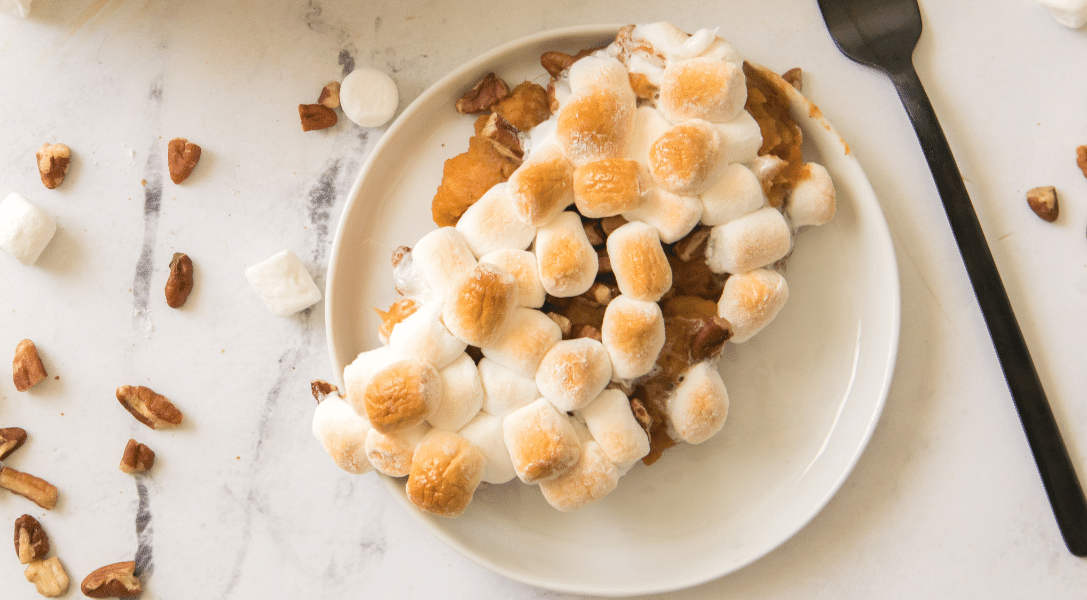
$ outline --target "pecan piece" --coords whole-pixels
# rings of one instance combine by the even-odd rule
[[[1084,176],[1087,177],[1087,145],[1082,145],[1076,148],[1076,157],[1077,155],[1076,163],[1083,173]]]
[[[24,573],[27,580],[35,585],[37,592],[44,597],[51,598],[59,597],[67,593],[69,586],[69,578],[58,557],[54,556],[47,559],[34,561],[30,563]]]
[[[43,559],[48,553],[50,548],[48,536],[38,521],[32,516],[24,514],[15,521],[14,538],[15,550],[21,564],[28,564],[34,561]]]
[[[556,51],[550,51],[542,54],[540,60],[541,65],[548,73],[553,78],[558,78],[562,72],[569,68],[577,59],[572,55]]]
[[[189,142],[184,138],[175,138],[168,143],[167,161],[171,179],[176,184],[180,184],[189,177],[200,159],[201,153],[201,147]]]
[[[491,142],[498,153],[511,159],[519,161],[523,158],[524,154],[518,129],[512,125],[498,113],[492,113],[484,123],[479,135]]]
[[[319,95],[317,103],[330,109],[334,109],[340,106],[340,90],[341,84],[336,81],[332,81],[323,87]]]
[[[632,412],[636,420],[643,429],[648,437],[652,438],[652,418],[644,404],[639,398],[630,398],[629,400]]]
[[[572,323],[570,319],[563,315],[556,312],[548,312],[547,316],[558,325],[559,325],[562,339],[569,339],[572,331]]]
[[[338,393],[338,387],[324,380],[313,380],[311,383],[311,391],[318,404],[324,400],[328,396],[334,393]]]
[[[602,341],[602,331],[595,326],[586,324],[580,328],[574,338],[589,338],[598,341]]]
[[[455,107],[458,112],[465,115],[485,112],[508,96],[510,92],[509,86],[493,72],[486,74],[483,79],[456,101]]]
[[[165,297],[168,305],[172,308],[179,308],[184,305],[193,287],[193,265],[191,260],[185,253],[175,253],[169,265],[170,273],[165,288]]]
[[[29,474],[17,471],[8,467],[0,467],[0,487],[22,496],[32,501],[39,506],[50,511],[56,504],[58,496],[58,491],[56,487],[44,480]]]
[[[27,440],[27,434],[25,430],[15,427],[10,428],[4,428],[0,429],[0,460],[3,460],[20,447]]]
[[[338,118],[334,110],[322,104],[298,104],[298,110],[302,128],[304,132],[309,131],[325,129],[333,126],[337,123]]]
[[[682,262],[689,262],[695,258],[703,256],[711,230],[709,227],[698,227],[675,244],[673,248],[673,252]]]
[[[18,391],[23,392],[46,379],[47,374],[35,345],[30,339],[24,339],[17,345],[13,362],[13,383]]]
[[[784,72],[781,77],[798,91],[802,91],[802,69],[798,67],[795,67]]]
[[[120,403],[139,421],[152,429],[173,427],[179,425],[183,419],[183,414],[165,397],[144,386],[137,387],[126,385],[117,389],[116,396]]]
[[[63,182],[70,164],[71,152],[69,147],[63,144],[46,144],[42,145],[36,153],[37,165],[43,185],[48,189],[55,189]]]
[[[1057,219],[1059,212],[1059,205],[1055,187],[1051,186],[1044,186],[1034,188],[1028,191],[1026,197],[1030,208],[1042,219],[1048,222],[1053,222]]]
[[[716,316],[709,319],[704,319],[692,338],[690,353],[692,360],[700,362],[719,356],[723,349],[725,343],[731,338],[733,333],[731,324],[728,320],[721,317]]]
[[[81,592],[86,596],[92,598],[108,598],[115,597],[122,598],[136,596],[143,592],[139,578],[134,574],[135,566],[135,561],[125,561],[104,566],[92,572],[82,581]]]
[[[119,467],[124,472],[129,474],[146,472],[153,467],[155,459],[155,453],[147,446],[130,438],[125,448]]]

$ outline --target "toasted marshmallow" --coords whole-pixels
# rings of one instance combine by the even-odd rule
[[[611,380],[612,372],[610,359],[601,342],[588,338],[578,338],[558,342],[546,353],[537,370],[535,380],[540,393],[561,412],[568,412],[583,407],[599,395]]]
[[[612,463],[621,466],[630,465],[647,455],[650,449],[649,437],[633,415],[628,398],[623,392],[617,389],[607,389],[586,406],[578,411],[578,415],[583,419],[593,438],[601,447]]]
[[[673,243],[681,239],[695,227],[703,216],[703,203],[698,197],[678,195],[655,186],[646,194],[644,202],[635,209],[621,214],[629,221],[641,221],[650,225],[656,230],[662,243]]]
[[[516,474],[525,483],[532,484],[556,478],[578,462],[580,455],[580,444],[576,433],[567,416],[558,412],[545,398],[540,399],[507,415],[503,421],[504,440],[509,451]]]
[[[655,107],[645,105],[637,108],[632,134],[623,155],[628,158],[638,161],[643,164],[648,165],[650,160],[650,150],[653,144],[666,132],[671,128],[672,124],[667,121]]]
[[[406,494],[414,506],[431,514],[446,517],[457,517],[465,511],[481,481],[487,460],[479,449],[458,434],[439,430],[432,430],[423,439],[416,448],[406,486]]]
[[[520,220],[508,191],[508,184],[504,182],[492,187],[462,215],[454,228],[463,235],[467,246],[477,258],[492,251],[504,248],[510,248],[523,250],[529,247],[536,233],[536,228]]]
[[[695,118],[713,122],[725,122],[734,119],[745,107],[747,92],[744,73],[740,67],[732,63],[701,57],[697,57],[671,63],[665,68],[662,79],[658,105],[663,115],[670,121],[676,123]]]
[[[484,357],[478,364],[477,368],[484,393],[482,410],[497,417],[501,418],[514,411],[534,401],[541,396],[534,380],[508,368],[491,359]]]
[[[595,280],[599,265],[598,255],[586,236],[580,216],[576,213],[568,211],[561,214],[548,224],[539,229],[534,247],[537,258],[540,278],[543,287],[547,293],[559,297],[570,297],[579,295],[587,291]]]
[[[366,455],[365,446],[367,435],[371,428],[367,420],[359,415],[339,395],[331,394],[319,403],[313,417],[312,428],[313,433],[329,455],[340,468],[354,474],[366,473],[373,468]]]
[[[758,122],[746,111],[742,111],[738,116],[728,122],[714,124],[722,139],[723,152],[722,161],[729,163],[748,163],[755,160],[762,145],[762,134]]]
[[[620,295],[611,301],[606,308],[601,328],[603,344],[607,350],[612,363],[613,379],[631,379],[648,373],[653,367],[665,340],[665,329],[663,315],[659,305],[655,302],[643,301]]]
[[[743,59],[735,46],[723,38],[717,36],[699,56],[705,58],[725,61],[734,64],[739,67],[742,67]]]
[[[721,225],[712,228],[706,249],[706,261],[711,270],[717,273],[741,273],[770,264],[786,256],[790,248],[791,242],[789,227],[781,213],[772,207],[768,206]]]
[[[715,181],[727,166],[725,162],[725,148],[720,134],[713,124],[701,119],[691,119],[674,126],[661,135],[651,146],[648,166],[654,178],[662,187],[677,194],[696,195],[700,193]]]
[[[374,374],[397,359],[388,347],[381,347],[376,349],[360,353],[355,360],[344,368],[343,379],[345,386],[345,397],[349,405],[360,415],[365,417],[366,413],[365,404],[365,391]]]
[[[517,305],[517,280],[511,275],[493,264],[482,264],[475,267],[465,275],[449,294],[442,311],[442,321],[453,335],[471,345],[481,347],[487,345],[494,340]]]
[[[517,476],[508,450],[505,443],[503,433],[503,419],[484,412],[481,412],[458,432],[464,438],[480,449],[486,459],[486,466],[482,478],[483,482],[494,484],[506,483]]]
[[[666,401],[667,413],[673,428],[679,439],[692,444],[699,444],[707,440],[721,430],[726,420],[729,407],[729,399],[725,385],[714,365],[707,361],[699,363],[688,369],[679,385],[673,390]]]
[[[704,208],[701,219],[704,224],[712,226],[723,224],[752,212],[764,206],[766,202],[766,197],[758,177],[743,164],[730,164],[720,179],[701,194],[701,202]]]
[[[681,53],[690,36],[673,24],[666,22],[656,22],[645,24],[640,24],[636,26],[631,34],[632,39],[636,41],[643,41],[651,46],[653,50],[668,60],[675,58],[677,54]]]
[[[573,180],[574,167],[566,158],[559,147],[553,144],[544,144],[532,152],[529,157],[509,178],[507,189],[515,215],[522,222],[532,227],[544,226],[574,202],[573,189]]]
[[[564,154],[575,166],[602,159],[620,156],[633,132],[636,103],[635,96],[628,81],[625,88],[595,87],[582,94],[571,96],[558,112],[556,127],[556,138]]]
[[[383,433],[387,433],[407,428],[426,420],[435,412],[441,399],[441,380],[437,369],[429,363],[416,359],[402,359],[391,363],[374,374],[366,387],[365,398],[366,415],[373,428]]]
[[[733,334],[730,341],[734,343],[741,343],[751,338],[773,320],[786,302],[788,297],[788,286],[783,276],[777,272],[765,269],[759,269],[730,276],[726,281],[718,306],[718,316],[728,320],[732,327]]]
[[[1078,29],[1087,23],[1087,0],[1038,0],[1041,5],[1048,9],[1054,19],[1059,23],[1071,29]]]
[[[568,470],[557,478],[540,483],[540,489],[547,502],[559,511],[568,512],[601,499],[616,488],[619,480],[619,471],[596,442],[590,441],[582,445],[578,462]]]
[[[568,72],[568,76],[571,93],[575,95],[585,93],[597,88],[620,90],[630,87],[628,71],[620,61],[610,56],[596,56],[590,55],[578,60],[571,65]]]
[[[672,271],[655,228],[645,223],[633,221],[623,225],[611,233],[607,239],[607,249],[613,271],[619,288],[622,294],[633,299],[656,302],[672,287]]]
[[[561,330],[555,322],[538,310],[517,307],[498,337],[492,344],[482,347],[482,355],[527,378],[534,378],[537,369],[543,357],[550,348],[562,338]]]
[[[369,461],[378,472],[394,477],[401,477],[409,474],[415,449],[419,443],[431,428],[427,423],[423,422],[411,427],[390,433],[383,433],[371,428],[365,440],[365,451]]]
[[[464,354],[439,372],[441,387],[441,398],[435,411],[426,419],[433,427],[449,431],[457,431],[470,421],[482,408],[484,393],[476,364],[468,354]]]
[[[51,216],[18,193],[10,193],[0,205],[0,248],[24,265],[33,265],[55,234],[56,224]],[[304,306],[313,304],[315,300]],[[302,272],[308,277],[303,268]],[[316,300],[320,299],[319,292]]]
[[[423,298],[427,292],[427,284],[423,277],[415,270],[411,247],[401,246],[393,251],[391,258],[393,268],[394,284],[397,293],[407,298]]]
[[[646,169],[635,160],[623,158],[610,158],[584,164],[574,170],[573,183],[575,204],[582,215],[591,218],[599,218],[617,215],[636,208],[641,204],[648,189],[653,185]]]
[[[492,264],[502,269],[513,276],[516,280],[517,286],[517,305],[532,308],[541,308],[545,302],[546,296],[539,274],[537,258],[535,254],[526,250],[500,249],[487,254],[479,258],[480,264]]]
[[[442,369],[463,353],[467,345],[464,341],[453,335],[443,323],[442,318],[444,302],[433,301],[421,306],[413,313],[395,325],[389,335],[389,347],[397,358],[416,358],[433,364],[435,368]]]
[[[806,163],[803,174],[789,194],[785,206],[785,212],[794,228],[798,228],[802,226],[816,226],[824,224],[833,218],[836,208],[836,195],[832,180],[825,167],[816,163]]]
[[[426,282],[426,287],[431,298],[443,299],[464,275],[476,265],[476,260],[463,235],[453,227],[443,227],[427,233],[417,242],[411,253],[412,259],[412,271]]]

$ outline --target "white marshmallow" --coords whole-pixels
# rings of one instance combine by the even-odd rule
[[[580,442],[568,416],[560,413],[543,397],[534,402],[506,416],[503,421],[503,436],[517,475],[523,482],[531,484],[556,478],[575,464],[580,456]]]
[[[454,432],[460,429],[479,413],[483,403],[484,393],[476,365],[469,355],[463,354],[439,372],[441,383],[441,397],[437,409],[427,420],[433,427]]]
[[[720,179],[700,195],[701,201],[704,208],[701,219],[704,224],[712,226],[723,224],[759,209],[767,202],[760,180],[752,171],[742,164],[735,163],[730,165]]]
[[[486,465],[483,476],[482,481],[493,484],[501,484],[509,481],[517,476],[508,450],[505,443],[503,433],[503,419],[484,412],[480,412],[466,425],[457,433],[480,449],[486,459]]]
[[[287,317],[311,306],[322,299],[321,292],[297,255],[288,248],[245,270],[245,274],[251,286],[272,313],[279,317]]]
[[[730,341],[734,343],[741,343],[749,339],[771,322],[788,300],[788,287],[783,275],[767,269],[758,269],[730,276],[726,281],[718,306],[718,316],[727,319],[732,326],[733,335]]]
[[[673,24],[666,22],[654,22],[656,23],[641,24],[637,25],[632,33],[632,39],[649,43],[655,50],[670,60],[682,51],[690,36]]]
[[[360,415],[365,417],[366,413],[365,404],[365,394],[366,388],[375,373],[397,360],[395,356],[389,348],[384,346],[376,349],[360,353],[355,360],[344,368],[343,378],[345,386],[345,397],[350,406]]]
[[[715,126],[722,137],[723,153],[722,160],[728,163],[748,163],[756,159],[762,143],[762,134],[758,122],[745,110],[732,120],[724,123],[716,123]]]
[[[736,65],[742,67],[743,59],[735,46],[726,40],[720,37],[716,37],[704,51],[699,56],[704,58],[708,58],[725,61]]]
[[[611,301],[606,308],[601,328],[603,345],[607,350],[612,363],[613,379],[631,379],[648,373],[653,367],[665,341],[665,329],[663,315],[660,307],[657,303],[637,300],[621,295]]]
[[[534,141],[534,149],[525,162],[512,173],[507,184],[507,190],[515,216],[524,223],[533,227],[544,226],[574,202],[573,181],[574,166],[566,158],[559,147],[553,143],[541,143],[538,147]]]
[[[341,469],[356,474],[366,473],[373,468],[367,457],[365,446],[368,433],[371,429],[367,420],[359,415],[338,394],[330,394],[319,403],[313,417],[312,428],[313,435],[318,439],[328,454]]]
[[[536,255],[532,252],[524,250],[508,249],[499,249],[479,257],[479,264],[492,264],[513,275],[517,282],[517,289],[518,305],[530,308],[541,308],[546,301],[546,294],[540,279]]]
[[[706,249],[706,261],[711,270],[717,273],[740,273],[768,265],[786,256],[790,248],[791,242],[789,227],[781,213],[773,207],[767,206],[744,216],[712,228]]]
[[[546,292],[557,297],[570,297],[579,295],[587,291],[595,280],[599,265],[598,256],[587,237],[580,217],[576,212],[568,211],[559,215],[552,221],[538,230],[534,248],[537,257],[540,279]]]
[[[642,221],[655,228],[661,241],[665,243],[673,243],[682,238],[694,228],[703,217],[704,206],[701,200],[695,196],[682,196],[654,186],[645,196],[643,203],[635,209],[622,214],[628,221]]]
[[[26,18],[30,12],[33,0],[0,0],[0,10],[7,12],[19,17]]]
[[[518,307],[514,311],[497,339],[491,344],[482,348],[483,355],[527,378],[534,378],[537,369],[543,357],[550,348],[561,339],[561,330],[553,320],[538,310]]]
[[[416,276],[421,277],[426,283],[426,288],[430,298],[444,299],[463,276],[478,264],[475,257],[467,245],[463,235],[453,227],[442,227],[426,234],[417,242],[411,253],[413,270]]]
[[[678,123],[691,118],[696,118],[718,123],[730,121],[738,116],[743,111],[747,96],[745,77],[741,67],[732,63],[700,57],[670,63],[665,69],[660,89],[660,97],[658,104],[662,114],[672,123]]]
[[[389,433],[382,433],[374,429],[370,430],[365,441],[366,454],[370,462],[377,471],[390,476],[399,477],[407,475],[410,471],[414,451],[416,447],[431,428],[424,422],[408,428]]]
[[[438,369],[442,369],[462,354],[468,345],[452,334],[442,322],[441,317],[444,304],[440,302],[430,302],[423,305],[395,326],[389,336],[389,347],[396,358],[417,358],[431,363]]]
[[[707,440],[721,430],[727,418],[729,403],[726,387],[714,365],[707,361],[692,366],[684,375],[683,379],[666,400],[667,414],[678,438],[692,444],[699,444]]]
[[[56,222],[44,211],[17,193],[11,193],[0,205],[0,248],[26,266],[34,264],[56,232]]]
[[[648,105],[644,105],[638,108],[635,115],[633,130],[623,155],[628,158],[638,161],[642,164],[649,165],[650,149],[660,136],[664,134],[672,126],[658,110]]]
[[[1057,22],[1072,29],[1078,29],[1087,23],[1087,0],[1038,0],[1041,5],[1046,8]]]
[[[412,249],[406,246],[400,246],[393,251],[391,258],[393,268],[394,286],[398,294],[413,299],[423,299],[427,294],[427,282],[415,269]]]
[[[630,87],[628,71],[620,61],[612,57],[585,56],[570,66],[568,76],[571,93],[575,95],[581,94],[595,88],[608,88],[618,90]]]
[[[804,168],[803,176],[799,179],[786,200],[785,211],[793,227],[798,228],[802,226],[817,226],[825,224],[833,218],[836,208],[836,195],[833,182],[825,167],[816,163],[807,163]]]
[[[489,358],[483,357],[477,366],[482,388],[484,392],[482,410],[497,417],[501,418],[514,411],[534,401],[541,396],[533,378],[526,377],[508,368]]]
[[[607,389],[586,406],[578,411],[578,415],[583,418],[594,439],[601,447],[613,464],[620,465],[630,465],[647,455],[650,449],[649,437],[633,415],[628,398],[622,391],[615,389]]]
[[[609,459],[598,443],[590,441],[582,445],[578,462],[563,474],[554,479],[540,483],[540,490],[549,504],[560,511],[567,512],[581,507],[601,499],[616,488],[619,480],[619,470]]]
[[[357,68],[342,80],[340,90],[340,101],[343,112],[352,121],[362,127],[379,127],[385,124],[395,115],[399,100],[398,90],[392,78],[384,72],[368,68]]]
[[[508,192],[508,184],[504,182],[492,187],[462,215],[455,227],[464,237],[467,246],[477,258],[496,250],[507,248],[523,250],[529,247],[536,233],[536,228],[521,221],[518,216]]]
[[[611,380],[612,372],[610,359],[601,342],[588,338],[579,338],[559,341],[546,353],[537,370],[535,380],[540,393],[561,412],[569,412],[583,407],[599,395]]]

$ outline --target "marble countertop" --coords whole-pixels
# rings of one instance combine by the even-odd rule
[[[805,70],[804,90],[836,127],[863,165],[880,199],[895,245],[902,290],[902,328],[895,376],[879,427],[843,488],[807,527],[764,558],[728,576],[665,598],[1082,598],[1087,585],[1087,561],[1071,556],[1062,542],[922,154],[890,83],[837,53],[812,0],[629,3],[615,0],[539,3],[449,2],[37,0],[29,19],[0,15],[0,197],[17,191],[55,217],[58,233],[32,268],[0,254],[0,349],[30,338],[38,345],[50,378],[24,394],[0,377],[0,427],[23,426],[30,440],[4,463],[57,484],[61,500],[49,513],[10,493],[0,495],[0,524],[27,513],[40,518],[78,593],[78,582],[97,566],[137,557],[147,598],[574,597],[536,589],[489,572],[444,546],[390,497],[375,475],[352,476],[337,469],[310,434],[310,379],[335,379],[326,345],[323,302],[290,318],[274,318],[247,285],[245,268],[287,247],[296,252],[323,287],[332,237],[348,190],[384,129],[362,129],[343,119],[332,129],[302,134],[295,107],[357,65],[388,71],[400,88],[400,109],[454,67],[499,44],[542,30],[580,24],[669,20],[688,30],[711,26],[765,66]],[[1062,28],[1032,0],[921,2],[926,26],[914,60],[951,143],[1075,464],[1087,475],[1087,303],[1087,180],[1075,165],[1074,151],[1087,137],[1087,31]],[[147,385],[175,400],[187,418],[176,430],[150,431],[119,408],[113,391],[122,384]],[[182,310],[169,309],[160,297],[174,252],[189,253],[198,270],[194,292]],[[65,142],[75,155],[66,181],[55,191],[42,187],[32,156],[43,142]],[[165,171],[166,141],[183,136],[203,147],[202,160],[190,181],[175,186]],[[152,473],[134,478],[115,467],[130,436],[153,447],[159,457]],[[1054,184],[1061,198],[1061,218],[1049,225],[1029,212],[1025,191]],[[0,588],[5,598],[38,598],[10,551],[0,562]]]

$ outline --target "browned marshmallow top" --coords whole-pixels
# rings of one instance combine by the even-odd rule
[[[659,137],[650,147],[649,160],[649,168],[655,179],[666,189],[678,194],[698,194],[714,182],[713,176],[720,166],[720,155],[723,150],[722,140],[716,128],[708,122],[700,119],[691,119],[671,128]]]
[[[429,513],[445,517],[457,517],[465,511],[482,478],[486,461],[481,451],[458,434],[435,429],[426,435],[415,450],[406,486],[406,493],[413,505]]]
[[[388,433],[418,424],[433,414],[441,398],[441,386],[439,373],[435,367],[429,363],[418,359],[404,359],[392,363],[375,373],[366,387],[365,402],[367,417],[374,429],[382,433]]]
[[[575,169],[573,177],[574,200],[578,209],[584,217],[601,218],[615,215],[632,210],[641,204],[646,193],[652,184],[647,173],[638,161],[624,158],[610,158],[587,163]]]
[[[447,299],[443,309],[443,322],[451,333],[467,343],[481,348],[494,340],[517,304],[517,280],[504,270],[492,264],[482,263],[472,269],[455,287]]]
[[[574,202],[572,182],[574,167],[565,157],[557,146],[551,145],[541,148],[533,153],[531,158],[513,173],[509,179],[508,190],[518,218],[527,224],[538,227],[547,223],[559,213]]]

